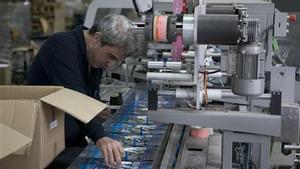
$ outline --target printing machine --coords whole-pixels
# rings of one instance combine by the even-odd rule
[[[292,168],[299,168],[300,164],[299,149],[300,109],[298,104],[299,100],[295,99],[296,68],[282,65],[273,56],[273,47],[277,37],[285,37],[288,32],[288,27],[290,16],[277,10],[272,2],[259,0],[135,0],[93,0],[89,7],[84,25],[90,28],[101,11],[119,13],[123,13],[123,9],[134,10],[139,14],[133,18],[132,30],[145,42],[143,50],[147,51],[137,59],[133,59],[133,65],[128,71],[128,65],[123,67],[126,71],[125,77],[128,82],[128,72],[137,72],[136,66],[147,71],[141,78],[146,80],[148,84],[148,118],[160,122],[184,125],[197,129],[201,127],[217,129],[222,135],[222,146],[221,169],[232,169],[237,160],[234,156],[238,155],[236,148],[246,149],[246,159],[252,163],[244,163],[243,167],[248,168],[266,169],[275,166],[270,162],[271,148],[275,141],[281,143],[281,153],[288,156],[292,162]],[[157,105],[158,95],[171,95],[177,98],[178,105],[177,109],[160,109]]]

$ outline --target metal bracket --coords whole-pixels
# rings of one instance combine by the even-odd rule
[[[277,90],[278,91],[271,91],[271,97],[270,110],[270,114],[275,115],[281,115],[281,111],[282,95],[281,91]]]

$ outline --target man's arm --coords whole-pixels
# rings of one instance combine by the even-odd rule
[[[63,86],[82,93],[87,95],[87,87],[83,76],[78,65],[80,65],[78,58],[81,58],[73,47],[73,49],[65,45],[60,49],[54,52],[48,64],[42,64],[44,65],[48,65],[48,67],[45,67],[48,76],[50,80],[54,85],[58,85]],[[112,167],[121,166],[121,156],[123,152],[123,147],[122,149],[121,143],[106,136],[107,135],[101,123],[97,118],[93,118],[88,124],[84,124],[78,121],[78,122],[86,135],[93,140],[97,147],[102,151],[106,165]]]
[[[74,90],[87,95],[87,87],[83,75],[80,70],[80,57],[78,53],[76,48],[74,49],[68,46],[62,46],[62,47],[54,51],[51,57],[48,61],[48,63],[44,63],[46,72],[50,81],[55,85],[63,86],[70,89]],[[89,123],[85,124],[79,122],[81,127],[85,134],[95,142],[106,135],[102,123],[98,119],[94,118]]]

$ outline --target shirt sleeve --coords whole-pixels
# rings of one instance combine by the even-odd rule
[[[53,85],[57,85],[65,87],[79,92],[87,95],[87,88],[84,77],[80,70],[80,58],[81,58],[80,54],[76,48],[69,45],[64,45],[63,47],[56,49],[58,50],[53,51],[53,55],[51,57],[48,61],[49,62],[42,65],[46,65],[45,69],[48,76]],[[101,122],[97,118],[93,118],[89,123],[85,124],[77,120],[76,120],[84,133],[86,135],[90,138],[95,142],[99,139],[107,135]]]

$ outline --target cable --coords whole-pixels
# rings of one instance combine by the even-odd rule
[[[277,41],[275,37],[273,37],[272,44],[273,49],[275,52],[279,50],[279,46]]]
[[[221,82],[222,87],[226,87],[225,86],[221,79],[219,79],[220,84]]]
[[[239,142],[240,152],[240,156],[242,159],[240,161],[240,165],[242,168],[242,164],[243,164],[245,160],[244,157],[245,159],[243,149],[241,142]]]
[[[132,0],[134,7],[135,10],[138,16],[141,17],[140,13],[136,0]]]
[[[246,163],[246,169],[250,168],[249,167],[250,156],[251,146],[249,142],[247,145],[247,150]]]
[[[203,72],[199,71],[199,73],[204,74],[212,74],[217,73],[221,71],[219,68],[218,70],[212,71],[211,72],[205,71]]]
[[[190,102],[186,99],[185,98],[186,102],[190,108],[196,108],[196,106],[195,106],[190,103],[188,103]]]

